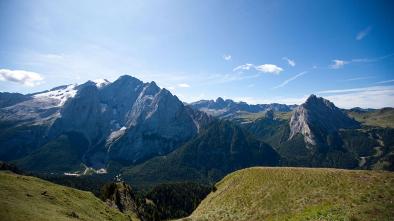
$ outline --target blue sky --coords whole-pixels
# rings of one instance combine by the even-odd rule
[[[341,107],[373,107],[394,106],[394,1],[327,1],[323,0],[309,1],[298,0],[252,1],[71,1],[49,1],[0,0],[0,91],[28,93],[44,90],[63,84],[77,83],[103,78],[114,80],[120,75],[129,74],[146,81],[156,81],[159,86],[167,88],[182,100],[188,102],[204,99],[214,99],[218,96],[255,103],[301,103],[312,93],[328,98]]]

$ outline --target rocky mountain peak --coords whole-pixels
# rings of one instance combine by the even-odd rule
[[[65,85],[45,91],[27,95],[4,93],[0,93],[0,120],[19,121],[26,124],[42,125],[43,129],[37,137],[35,142],[39,145],[51,139],[56,139],[63,134],[77,132],[89,141],[84,158],[84,163],[96,168],[105,167],[106,161],[112,157],[128,162],[134,161],[168,153],[181,144],[197,134],[201,125],[205,125],[209,120],[205,114],[190,110],[174,95],[165,89],[161,89],[154,81],[145,83],[129,75],[123,75],[113,82],[102,80],[88,81],[79,85]]]
[[[304,103],[295,109],[291,118],[290,123],[290,128],[291,130],[289,139],[293,138],[296,134],[303,134],[306,144],[315,145],[320,142],[324,142],[317,136],[322,132],[327,133],[331,133],[336,132],[340,129],[345,128],[354,128],[359,127],[359,123],[345,114],[342,110],[338,108],[331,102],[321,97],[317,97],[316,95],[311,95]]]
[[[153,81],[149,83],[145,83],[147,84],[144,86],[143,92],[144,90],[144,95],[150,95],[152,96],[156,94],[161,90],[154,81]]]
[[[309,108],[319,108],[319,106],[323,107],[323,106],[327,108],[333,109],[337,109],[337,108],[333,103],[328,100],[321,97],[317,97],[317,96],[313,94],[311,95],[310,95],[303,105],[304,107]]]
[[[136,82],[141,83],[143,82],[138,79],[132,76],[128,75],[123,75],[119,77],[115,82],[126,82],[130,83],[131,82]]]
[[[315,94],[311,94],[307,99],[306,102],[310,101],[319,100],[319,99]],[[323,99],[322,97],[321,99]]]
[[[220,97],[218,97],[215,102],[221,104],[219,103],[224,103],[224,99]]]

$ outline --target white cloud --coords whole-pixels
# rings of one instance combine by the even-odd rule
[[[334,63],[329,66],[333,69],[339,69],[341,68],[345,65],[349,63],[350,62],[342,60],[336,59],[331,61]]]
[[[191,87],[189,84],[185,83],[181,83],[177,85],[178,87],[183,88],[187,88]]]
[[[286,61],[287,61],[288,65],[292,66],[293,68],[296,64],[295,60],[290,59],[286,57],[281,58]]]
[[[223,59],[227,61],[231,60],[232,56],[229,54],[225,54],[224,56],[223,54]]]
[[[364,29],[358,33],[357,32],[356,39],[357,40],[361,40],[369,34],[372,29],[372,28],[373,27],[369,26],[368,27]]]
[[[300,77],[306,74],[307,72],[305,71],[303,72],[302,72],[284,81],[280,84],[278,86],[274,87],[275,89],[278,88],[283,87],[289,83],[290,82],[298,78],[299,77]]]
[[[247,63],[249,64],[240,65],[233,69],[233,71],[242,70],[251,70],[249,69],[256,67],[252,64],[251,64]]]
[[[267,73],[278,74],[284,70],[282,68],[277,66],[273,64],[262,64],[264,65],[260,65],[255,67],[257,71],[264,72],[262,73]]]
[[[19,83],[28,86],[32,87],[40,84],[43,79],[43,78],[40,74],[33,72],[21,70],[0,69],[0,80],[3,81],[9,81]]]

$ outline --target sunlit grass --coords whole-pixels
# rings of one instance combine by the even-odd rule
[[[320,220],[391,220],[394,215],[394,174],[389,172],[355,171],[332,169],[281,168],[251,168],[238,171],[227,176],[216,185],[217,190],[208,196],[191,216],[193,220]]]
[[[1,171],[0,176],[0,220],[24,221],[29,220],[29,221],[60,220],[119,220],[131,220],[129,216],[121,213],[114,209],[109,207],[99,199],[95,197],[92,193],[78,190],[58,185],[33,177],[17,175],[9,172]]]
[[[387,127],[394,128],[394,109],[390,108],[385,108],[387,109],[383,109],[369,112],[362,113],[354,112],[349,112],[349,115],[355,119],[356,120],[366,125],[370,126],[374,126]]]

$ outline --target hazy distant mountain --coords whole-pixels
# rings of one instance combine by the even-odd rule
[[[4,102],[6,107],[0,108],[0,116],[2,131],[0,135],[0,158],[6,160],[15,160],[33,153],[37,157],[29,160],[42,158],[40,150],[45,144],[54,140],[65,134],[73,132],[73,137],[77,136],[87,140],[88,145],[83,146],[81,162],[97,167],[104,167],[108,161],[113,160],[128,164],[137,162],[154,156],[168,153],[198,133],[200,127],[209,122],[209,117],[186,106],[175,96],[165,89],[159,88],[154,82],[146,83],[130,76],[125,75],[113,82],[103,81],[95,82],[89,81],[81,85],[70,85],[57,87],[51,90],[24,96],[21,102]],[[45,159],[58,153],[51,153],[55,148],[45,151]],[[20,99],[20,95],[14,94],[15,99]],[[8,95],[6,100],[11,100],[12,95]]]
[[[285,112],[288,112],[294,109],[297,105],[290,105],[274,103],[268,104],[258,104],[254,105],[252,104],[248,104],[245,102],[236,102],[230,99],[225,100],[220,97],[215,100],[217,101],[211,100],[203,100],[191,103],[190,106],[195,109],[205,112],[213,116],[224,117],[228,117],[238,112],[246,112],[255,113],[270,110]]]

